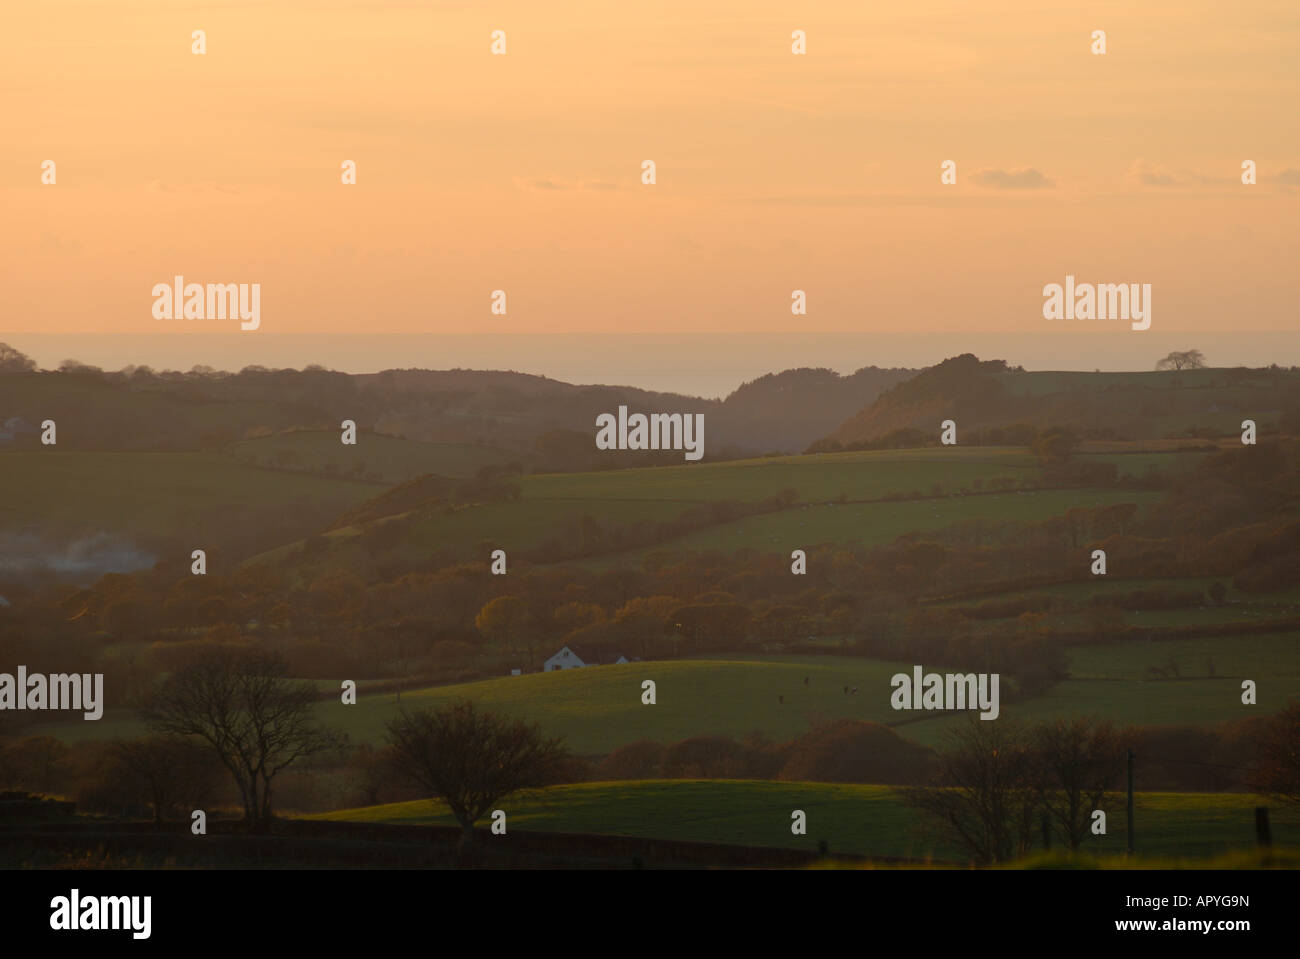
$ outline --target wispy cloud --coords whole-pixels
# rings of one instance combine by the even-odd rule
[[[1015,190],[1047,189],[1055,186],[1055,181],[1045,176],[1035,168],[1025,168],[1013,170],[1006,170],[991,168],[978,171],[971,175],[971,179],[978,185],[996,189]]]
[[[1230,186],[1239,182],[1239,171],[1208,174],[1196,170],[1174,169],[1140,158],[1136,158],[1127,173],[1128,179],[1140,185],[1159,188],[1203,185],[1218,186]]]
[[[147,182],[146,189],[151,192],[163,192],[167,193],[176,192],[203,193],[218,192],[232,194],[237,194],[241,192],[238,188],[222,183],[207,181],[181,184],[155,179]]]
[[[1142,158],[1136,158],[1128,172],[1128,177],[1145,186],[1161,187],[1177,186],[1183,181],[1171,171],[1157,164],[1148,161]]]
[[[584,191],[597,190],[606,191],[617,190],[621,188],[618,184],[609,181],[595,180],[582,180],[570,181],[555,177],[513,177],[513,183],[517,189],[539,191],[554,191],[571,190]]]

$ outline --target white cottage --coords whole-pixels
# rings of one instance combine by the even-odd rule
[[[630,661],[621,654],[616,657],[606,656],[595,656],[585,659],[573,648],[567,645],[543,663],[543,672],[608,664],[623,664]]]
[[[566,646],[544,662],[543,671],[548,672],[558,670],[584,667],[588,664],[569,647]]]

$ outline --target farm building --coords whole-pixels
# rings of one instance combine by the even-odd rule
[[[604,664],[623,664],[629,661],[624,655],[591,656],[585,660],[573,647],[565,646],[544,662],[543,671],[552,671],[564,669],[579,668]]]

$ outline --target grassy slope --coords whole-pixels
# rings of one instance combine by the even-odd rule
[[[1113,463],[1116,467],[1119,476],[1137,478],[1144,476],[1151,468],[1172,475],[1184,473],[1195,468],[1206,454],[1205,453],[1169,452],[1096,453],[1087,453],[1074,457],[1085,463],[1099,461]]]
[[[1091,580],[994,593],[966,599],[936,603],[936,607],[953,609],[974,608],[986,603],[1013,603],[1033,598],[1051,597],[1068,603],[1079,604],[1080,608],[1045,611],[1046,622],[1052,629],[1060,631],[1085,631],[1089,628],[1086,612],[1082,607],[1110,597],[1150,590],[1188,592],[1200,592],[1203,602],[1209,602],[1206,590],[1217,581],[1225,588],[1226,603],[1222,605],[1201,605],[1182,608],[1122,611],[1126,625],[1132,628],[1184,627],[1223,624],[1255,623],[1271,619],[1288,619],[1300,616],[1300,591],[1289,590],[1263,594],[1245,593],[1233,587],[1230,578],[1202,577],[1198,578],[1142,580],[1099,577]],[[1016,628],[1013,617],[1000,617],[1008,629]]]
[[[1295,633],[1274,634],[1070,647],[1068,651],[1070,679],[1057,684],[1042,696],[1003,706],[1003,715],[1032,722],[1070,715],[1095,715],[1118,722],[1145,725],[1198,724],[1240,719],[1275,712],[1300,695],[1300,642]],[[899,734],[934,747],[955,718],[938,716],[898,726]],[[1148,667],[1165,667],[1171,659],[1177,664],[1181,678],[1147,679]],[[1257,705],[1249,706],[1241,704],[1241,680],[1250,678],[1257,683]],[[1211,678],[1207,661],[1213,657],[1216,675]]]
[[[741,736],[759,730],[781,740],[798,735],[817,719],[847,717],[888,721],[898,716],[888,705],[889,677],[908,666],[858,658],[812,656],[741,659],[660,661],[511,677],[406,691],[399,704],[408,708],[442,705],[466,697],[482,707],[506,711],[540,723],[547,734],[563,736],[576,754],[601,755],[631,741],[646,739],[669,742],[706,734]],[[396,693],[388,692],[367,696],[363,690],[354,706],[324,700],[316,707],[321,720],[346,730],[355,742],[380,742],[386,721],[400,708]],[[139,735],[142,727],[129,711],[108,710],[101,721],[58,723],[33,728],[32,735],[48,732],[70,741]],[[641,704],[641,682],[647,678],[657,683],[657,703],[651,706]],[[844,685],[860,687],[858,696],[845,696]],[[871,696],[872,689],[886,691],[884,696]]]
[[[707,464],[589,473],[530,476],[524,482],[524,496],[531,499],[580,499],[584,500],[667,499],[701,502],[729,499],[748,503],[763,500],[788,487],[798,490],[800,503],[826,502],[842,495],[849,500],[877,499],[889,494],[928,493],[937,482],[945,492],[957,491],[979,480],[987,481],[999,477],[1030,480],[1039,474],[1037,459],[1023,449],[1006,447],[958,448],[946,449],[909,449],[777,457]]]
[[[69,452],[39,451],[4,454],[0,461],[0,527],[20,526],[42,517],[54,517],[62,524],[79,524],[126,533],[168,534],[187,527],[192,518],[218,508],[303,504],[321,507],[323,511],[342,512],[375,495],[376,485],[342,479],[276,472],[240,464],[218,453]]]
[[[472,476],[484,465],[503,463],[509,459],[509,454],[496,448],[461,444],[422,443],[385,435],[363,432],[359,434],[356,446],[343,446],[338,432],[296,431],[271,436],[239,441],[226,448],[226,452],[239,462],[263,467],[281,464],[293,469],[324,473],[330,466],[341,475],[348,474],[358,462],[364,463],[366,473],[377,472],[386,484],[394,484],[429,473],[458,478]]]
[[[1121,432],[1145,440],[1186,435],[1191,428],[1211,429],[1228,436],[1239,430],[1246,410],[1262,429],[1272,429],[1277,420],[1278,378],[1260,372],[1235,381],[1236,374],[1221,368],[1178,372],[1141,372],[1099,373],[1047,371],[995,373],[995,377],[1013,399],[1011,408],[987,419],[963,417],[959,401],[942,400],[935,392],[920,390],[913,380],[904,385],[905,402],[888,392],[833,434],[846,442],[879,436],[899,427],[935,428],[939,419],[951,413],[968,427],[998,423],[1031,422],[1041,427],[1057,423],[1080,422],[1118,426]]]
[[[661,661],[510,677],[403,692],[400,705],[410,708],[440,705],[467,697],[483,707],[507,711],[541,723],[547,734],[563,736],[575,753],[598,755],[641,738],[669,742],[704,734],[742,735],[761,729],[776,738],[789,738],[803,731],[817,718],[845,716],[885,721],[895,717],[885,697],[870,697],[871,688],[888,690],[889,677],[904,666],[857,658],[812,656],[757,659]],[[321,720],[346,730],[355,742],[382,741],[384,723],[400,708],[394,692],[366,695],[363,688],[354,707],[324,700],[316,707]],[[141,726],[128,711],[110,711],[98,722],[74,722],[40,727],[32,732],[48,732],[70,741],[140,734]],[[649,678],[657,683],[657,704],[649,706],[641,704],[641,682]],[[857,686],[863,691],[853,698],[842,693],[843,685]]]
[[[1300,677],[1300,638],[1294,632],[1268,635],[1247,635],[1227,639],[1204,638],[1075,647],[1070,650],[1070,676],[1079,679],[1141,679],[1146,677],[1148,666],[1165,666],[1173,658],[1182,677],[1209,678],[1207,659],[1213,656],[1216,675],[1232,679],[1253,678],[1263,686],[1270,680]]]
[[[741,549],[786,553],[793,549],[825,544],[883,545],[906,533],[937,530],[969,520],[1008,521],[1031,521],[1061,515],[1071,508],[1132,502],[1143,505],[1156,501],[1158,494],[1124,490],[1049,490],[948,497],[939,499],[865,504],[822,504],[756,516],[710,527],[655,547],[610,557],[598,557],[589,563],[598,569],[614,565],[635,565],[654,550],[719,550],[726,554]]]
[[[661,661],[512,677],[406,691],[400,705],[412,708],[443,704],[462,698],[539,722],[548,734],[562,736],[578,755],[599,755],[636,740],[676,741],[708,733],[739,737],[759,730],[777,741],[793,738],[821,719],[847,717],[888,723],[909,720],[896,728],[903,737],[934,746],[955,716],[897,712],[889,707],[890,677],[898,671],[910,672],[912,664],[833,656],[731,656],[726,660]],[[1217,647],[1218,679],[1205,678],[1202,640],[1070,649],[1073,679],[1059,683],[1044,695],[1016,704],[1003,703],[1003,715],[1035,720],[1076,714],[1100,715],[1126,724],[1206,723],[1274,712],[1300,692],[1300,657],[1294,636],[1242,637]],[[366,694],[364,686],[354,707],[324,699],[317,707],[320,719],[347,731],[354,742],[381,742],[385,723],[399,709],[395,692]],[[34,727],[29,734],[47,733],[69,741],[139,735],[143,729],[131,712],[110,710],[99,722],[74,721]],[[1163,665],[1171,655],[1182,663],[1187,680],[1143,680],[1147,665]],[[1257,707],[1240,704],[1240,679],[1244,675],[1259,683]],[[656,680],[657,704],[641,705],[641,681]],[[857,696],[845,696],[844,685],[859,687]]]
[[[890,788],[879,786],[781,782],[662,780],[581,784],[553,787],[502,801],[510,829],[626,835],[814,850],[823,838],[832,852],[962,862],[961,849],[935,839],[916,813],[903,804]],[[1251,847],[1254,840],[1253,811],[1257,797],[1233,794],[1139,793],[1136,800],[1139,852],[1152,855],[1198,858]],[[455,823],[443,804],[423,801],[339,811],[308,818],[370,822],[450,825]],[[1096,855],[1122,854],[1127,841],[1122,802],[1110,807],[1107,836],[1091,838],[1085,850]],[[1300,843],[1300,809],[1272,809],[1275,844],[1282,846]],[[790,832],[791,811],[802,808],[808,817],[808,835],[796,836]]]
[[[801,503],[824,503],[842,496],[850,500],[877,499],[892,494],[930,493],[935,486],[947,494],[1004,476],[1016,482],[1034,480],[1040,472],[1035,458],[1019,448],[959,448],[948,450],[922,449],[813,455],[592,473],[537,475],[521,478],[522,498],[515,502],[485,504],[432,515],[415,523],[401,549],[412,558],[442,549],[467,558],[478,555],[484,546],[524,549],[536,547],[550,537],[565,537],[585,514],[615,525],[674,520],[691,507],[723,500],[753,503],[770,498],[787,487],[797,489]],[[732,549],[736,534],[726,530],[745,527],[742,521],[729,526],[714,526],[698,534],[709,546],[714,533]],[[905,530],[910,517],[932,516],[934,510],[911,510],[881,529],[889,538]],[[254,558],[251,562],[279,562],[292,550],[292,544]],[[598,559],[595,564],[640,562],[640,554],[628,553]],[[739,544],[771,549],[767,535],[738,539]],[[802,507],[769,517],[769,522],[789,523]],[[332,533],[340,543],[355,535],[353,527]],[[871,506],[886,517],[904,504]],[[344,551],[330,561],[346,564],[349,555]],[[1037,508],[1025,507],[1029,515],[1039,516]],[[1004,508],[1018,509],[1008,500]],[[873,533],[867,541],[881,541]]]

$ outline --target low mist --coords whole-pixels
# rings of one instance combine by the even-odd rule
[[[106,533],[95,533],[62,543],[55,542],[35,533],[0,532],[0,577],[11,579],[54,576],[59,579],[89,583],[106,573],[127,573],[154,566],[156,556],[145,551],[123,537]]]

